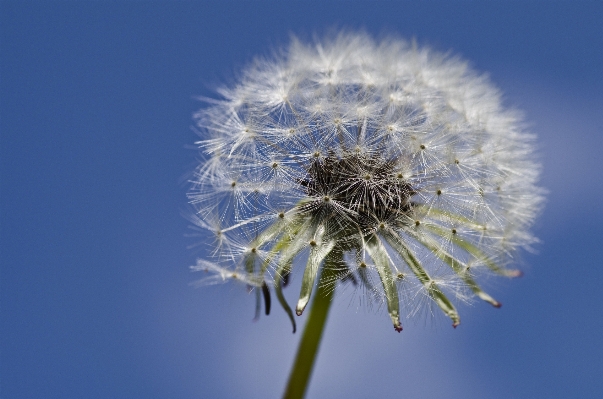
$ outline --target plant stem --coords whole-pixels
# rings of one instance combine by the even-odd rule
[[[332,253],[326,258],[318,287],[318,292],[314,295],[314,299],[311,307],[309,316],[304,329],[293,366],[285,392],[283,396],[284,399],[302,399],[306,392],[313,368],[328,314],[334,294],[335,286],[335,271],[336,265],[339,260],[337,255]]]

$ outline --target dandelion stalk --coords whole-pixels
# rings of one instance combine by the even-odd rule
[[[283,398],[286,399],[299,399],[303,398],[307,389],[315,362],[326,323],[327,317],[334,297],[335,287],[328,284],[320,284],[318,288],[318,292],[315,294],[308,318],[302,335]],[[329,266],[329,262],[327,262],[321,276],[321,281],[327,281],[335,276],[335,269]],[[330,256],[327,260],[333,259]]]

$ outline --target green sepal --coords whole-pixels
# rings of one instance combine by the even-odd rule
[[[271,233],[271,239],[280,235],[281,237],[271,249],[269,255],[264,260],[261,267],[261,275],[264,275],[273,258],[281,253],[281,251],[286,251],[292,240],[307,223],[303,223],[303,219],[299,218],[294,219],[285,223],[281,222],[277,222],[269,228],[271,229],[277,225],[278,229],[275,229],[275,232]]]
[[[501,267],[487,255],[476,246],[454,234],[450,231],[440,226],[432,224],[424,224],[423,226],[441,237],[450,239],[453,243],[467,252],[476,258],[484,262],[488,268],[497,274],[508,277],[518,277],[522,275],[521,271],[514,269],[505,269]],[[452,221],[477,232],[484,231],[484,226],[469,219],[469,218],[434,207],[429,207],[428,211],[428,215],[437,217],[441,220],[447,221]],[[426,208],[424,205],[417,205],[417,209]]]
[[[451,267],[456,274],[463,279],[465,283],[473,292],[476,295],[481,299],[491,304],[495,307],[500,307],[501,304],[481,289],[475,280],[471,277],[467,271],[467,265],[458,260],[425,237],[418,235],[412,235],[416,240],[430,250],[434,254]]]
[[[522,275],[521,271],[514,269],[506,269],[501,267],[480,249],[471,243],[465,240],[445,229],[439,226],[430,224],[425,224],[424,227],[441,237],[448,239],[458,247],[464,250],[477,259],[484,262],[489,269],[495,273],[507,277],[518,277]]]
[[[384,290],[387,303],[388,311],[395,329],[397,332],[401,332],[402,328],[400,320],[400,306],[395,277],[393,275],[390,264],[390,260],[386,250],[381,241],[375,234],[366,241],[366,248],[369,255],[373,261],[380,277]]]
[[[311,223],[308,221],[298,224],[290,233],[285,233],[282,239],[273,247],[272,252],[274,255],[278,254],[277,267],[284,264],[291,264],[296,255],[303,249],[314,232]],[[268,258],[265,262],[269,262]]]
[[[255,315],[253,320],[255,321],[259,320],[261,312],[261,296],[260,289],[256,287],[254,289],[256,298]]]
[[[440,220],[447,221],[452,221],[476,231],[483,231],[484,226],[479,224],[468,218],[464,216],[450,212],[434,207],[425,205],[417,204],[415,206],[415,210],[425,209],[430,216],[439,218]]]
[[[308,223],[301,223],[298,219],[298,223],[294,225],[290,232],[285,232],[279,241],[273,246],[271,251],[273,255],[280,254],[274,279],[275,292],[278,300],[283,309],[287,314],[292,324],[294,334],[296,331],[296,324],[291,307],[288,304],[282,292],[282,276],[291,272],[292,259],[303,249],[304,243],[299,236],[303,237],[308,235],[309,227]],[[269,256],[264,262],[263,268],[266,269],[271,260]]]
[[[254,320],[259,320],[261,311],[261,296],[259,287],[262,285],[259,283],[255,285],[257,279],[259,282],[258,276],[254,276],[255,266],[255,262],[257,258],[256,254],[249,254],[244,258],[245,265],[245,269],[251,281],[255,284],[247,286],[255,291],[255,311]]]
[[[288,304],[283,294],[282,289],[282,280],[281,276],[285,273],[290,272],[290,268],[291,264],[281,264],[277,269],[274,281],[274,286],[276,295],[278,300],[280,304],[287,314],[292,324],[294,334],[296,331],[296,324],[293,313],[291,308]]]
[[[310,299],[311,293],[317,277],[320,264],[333,248],[335,244],[335,240],[331,240],[326,243],[322,243],[322,237],[324,234],[324,227],[317,228],[313,240],[316,244],[310,247],[310,252],[302,280],[300,294],[296,308],[296,313],[299,317],[303,312]]]
[[[292,219],[281,219],[277,217],[276,221],[269,226],[260,233],[249,245],[252,249],[254,247],[259,248],[264,245],[278,236],[284,231],[291,227],[296,225],[301,219],[297,216]]]
[[[440,308],[453,322],[453,327],[460,325],[460,318],[457,311],[454,306],[437,285],[433,279],[429,276],[419,261],[408,246],[396,232],[390,230],[384,233],[384,237],[394,250],[399,253],[415,275],[428,292],[428,294]]]

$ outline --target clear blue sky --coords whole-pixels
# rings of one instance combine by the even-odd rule
[[[187,268],[207,250],[186,247],[209,238],[184,236],[191,231],[181,213],[187,209],[183,176],[195,163],[195,151],[186,148],[197,139],[191,128],[191,113],[203,105],[193,97],[212,94],[213,87],[230,79],[255,56],[287,43],[291,32],[306,38],[334,27],[363,28],[372,34],[393,33],[469,59],[477,70],[486,71],[505,94],[505,104],[522,109],[533,132],[537,133],[544,170],[542,185],[550,190],[547,207],[534,228],[541,241],[536,255],[524,253],[519,262],[526,276],[514,281],[492,281],[491,290],[505,304],[498,310],[481,303],[461,307],[464,323],[454,331],[440,316],[407,321],[402,334],[393,333],[386,314],[359,308],[350,292],[336,298],[308,398],[595,398],[603,396],[603,314],[601,303],[603,276],[603,2],[313,2],[225,2],[221,5],[198,2],[55,2],[1,1],[0,6],[0,193],[1,339],[0,398],[271,398],[280,396],[300,335],[292,335],[286,315],[277,307],[270,316],[252,323],[254,300],[236,285],[193,289],[188,284],[197,278]]]

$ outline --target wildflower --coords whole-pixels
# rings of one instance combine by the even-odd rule
[[[272,57],[258,59],[244,71],[236,86],[219,90],[222,97],[193,116],[202,133],[202,158],[188,195],[200,227],[207,227],[216,237],[215,262],[200,260],[193,269],[216,273],[208,283],[237,279],[263,295],[268,313],[272,289],[295,326],[293,311],[281,293],[291,273],[301,268],[302,283],[294,313],[301,315],[310,299],[315,285],[334,287],[341,280],[361,285],[372,299],[383,301],[396,331],[402,331],[400,318],[404,309],[411,315],[427,302],[437,306],[457,326],[461,321],[454,303],[477,297],[498,308],[501,304],[484,291],[477,282],[489,273],[513,278],[521,273],[511,267],[517,249],[535,242],[528,230],[542,202],[541,190],[536,186],[540,166],[533,160],[532,137],[524,131],[516,114],[501,107],[499,93],[484,76],[477,75],[461,60],[393,39],[376,43],[364,34],[342,34],[331,40],[308,45],[294,39],[288,49]],[[304,259],[305,269],[297,263]]]

